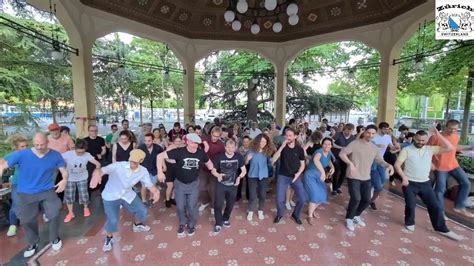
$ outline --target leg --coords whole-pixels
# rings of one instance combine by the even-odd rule
[[[187,204],[189,216],[188,225],[191,228],[196,226],[199,213],[198,210],[198,206],[197,206],[199,195],[199,181],[196,181],[188,185],[190,190],[187,199]]]
[[[442,212],[444,212],[444,196],[446,189],[447,180],[448,176],[448,172],[440,171],[435,171],[436,180],[435,191],[438,202],[438,204],[440,207]]]
[[[442,232],[450,232],[446,225],[443,213],[439,205],[434,192],[431,186],[430,181],[420,184],[420,188],[419,195],[423,202],[427,207],[430,218],[430,220],[435,231]]]
[[[212,209],[215,199],[215,191],[217,180],[215,177],[210,174],[207,175],[209,175],[208,179],[209,179],[208,187],[208,191],[210,200],[210,206]]]
[[[208,190],[209,181],[209,177],[207,173],[203,170],[201,170],[199,174],[199,182],[200,186],[199,191],[200,189],[199,202],[202,204],[206,204],[210,203],[209,191]]]
[[[371,171],[371,183],[374,189],[374,192],[371,200],[369,201],[374,202],[376,200],[383,189],[383,187],[385,176],[385,168],[382,167],[378,165],[375,165]]]
[[[266,197],[267,193],[268,183],[269,182],[268,178],[265,178],[261,180],[258,180],[258,185],[257,189],[258,197],[258,210],[262,212],[265,205]]]
[[[145,186],[141,185],[140,194],[142,202],[146,203],[147,202],[146,198],[147,192],[147,190]]]
[[[277,180],[276,193],[277,217],[278,216],[282,216],[284,215],[285,207],[285,195],[289,185],[291,183],[291,179],[292,178],[281,175],[279,175]]]
[[[120,212],[121,200],[109,201],[103,200],[104,211],[106,216],[106,218],[105,229],[108,235],[108,236],[112,236],[112,234],[118,231],[119,216]]]
[[[449,172],[449,174],[455,178],[458,183],[460,188],[458,194],[457,198],[455,202],[455,209],[457,209],[462,210],[466,208],[466,201],[470,191],[470,182],[467,176],[467,175],[461,167],[457,167],[457,168]]]
[[[180,225],[186,225],[188,221],[186,213],[186,208],[185,208],[187,200],[186,199],[186,195],[182,187],[186,185],[177,180],[175,180],[174,184],[176,205],[179,222]]]
[[[71,216],[71,220],[74,215],[73,210],[73,204],[75,200],[76,182],[72,181],[68,181],[65,188],[63,202],[64,203],[66,204],[69,212],[68,216]]]
[[[251,199],[249,197],[249,178],[247,174],[246,176],[245,177],[246,183],[245,181],[246,185],[246,196],[247,200]],[[246,165],[246,166],[247,173],[249,173],[250,166],[248,165]]]
[[[222,226],[223,223],[222,210],[224,203],[226,191],[224,185],[221,184],[216,182],[215,197],[214,208],[215,224],[218,225]]]
[[[12,185],[11,192],[11,199],[12,203],[9,212],[9,222],[10,226],[13,225],[15,226],[18,225],[18,219],[16,214],[18,201],[17,189],[17,185]]]
[[[25,231],[27,240],[29,245],[34,245],[39,243],[39,239],[38,226],[36,219],[39,213],[40,201],[35,194],[31,195],[22,193],[18,193],[18,198],[17,215],[20,220],[20,224],[21,224]]]
[[[166,200],[167,201],[171,200],[171,198],[173,190],[174,183],[172,182],[166,182],[166,190],[165,194]]]
[[[257,198],[258,198],[257,194],[258,182],[258,178],[249,178],[247,179],[249,186],[249,206],[248,210],[253,212],[257,211]]]
[[[350,219],[352,220],[357,214],[357,210],[361,200],[361,181],[349,178],[348,179],[348,187],[350,198],[347,209],[346,215],[346,219]]]
[[[134,215],[135,219],[135,224],[142,223],[146,222],[147,214],[147,208],[139,198],[140,197],[135,197],[135,198],[130,204],[124,201],[122,201],[122,205],[127,209],[127,211]]]
[[[337,181],[337,189],[341,189],[340,188],[344,182],[345,178],[346,178],[347,164],[340,159],[338,159],[337,164],[340,169],[340,174]]]
[[[302,210],[306,201],[306,192],[303,185],[302,178],[298,178],[294,183],[291,183],[291,187],[292,187],[295,193],[297,198],[297,202],[293,213],[295,216],[299,218]]]
[[[309,201],[308,208],[308,218],[312,218],[316,209],[318,205],[318,204],[310,202]]]
[[[44,193],[42,204],[44,211],[46,215],[50,220],[49,225],[49,238],[51,242],[55,240],[59,237],[60,214],[61,206],[61,201],[54,190],[50,190]]]
[[[87,180],[85,180],[77,182],[77,185],[79,197],[79,203],[83,205],[86,210],[87,207],[89,202],[88,185]]]
[[[232,213],[233,207],[235,203],[237,194],[237,188],[233,186],[230,186],[226,188],[227,191],[225,195],[226,201],[226,207],[224,211],[223,218],[224,221],[229,221],[231,213]]]
[[[371,197],[370,196],[371,188],[371,184],[370,180],[366,180],[368,181],[361,181],[360,184],[360,194],[361,196],[359,205],[357,209],[356,216],[360,216],[363,211],[369,206]]]
[[[286,191],[285,200],[285,204],[290,204],[290,200],[291,201],[293,196],[291,187],[288,187]]]
[[[416,197],[418,193],[418,184],[414,182],[409,182],[409,186],[403,186],[402,188],[405,200],[405,216],[404,220],[405,222],[405,226],[410,226],[415,225],[415,217],[416,201]]]

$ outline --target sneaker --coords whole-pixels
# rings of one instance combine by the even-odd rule
[[[375,202],[371,202],[370,204],[370,208],[373,210],[377,210],[377,208]]]
[[[185,235],[185,225],[180,225],[177,232],[178,237],[184,237]]]
[[[452,231],[447,231],[449,232],[437,232],[440,234],[446,237],[456,241],[460,241],[464,238],[463,237],[459,235]]]
[[[199,212],[201,212],[205,210],[209,205],[209,203],[205,204],[201,204],[198,209]]]
[[[354,231],[355,229],[355,228],[354,224],[353,219],[346,219],[346,228],[351,231]]]
[[[170,199],[172,205],[176,205],[176,201],[173,197],[172,199]]]
[[[165,203],[166,208],[171,208],[172,204],[171,200],[166,200]]]
[[[222,228],[220,225],[216,225],[214,228],[214,232],[215,234],[219,234],[221,232]]]
[[[194,235],[196,230],[194,226],[192,227],[188,227],[187,234],[188,236],[192,236]]]
[[[70,222],[74,217],[75,217],[73,213],[68,213],[65,218],[64,221],[66,223]]]
[[[113,246],[112,239],[113,241],[113,237],[111,237],[107,236],[104,243],[103,247],[103,251],[106,252],[111,251]]]
[[[83,213],[84,217],[88,217],[92,214],[91,213],[89,208],[84,208],[84,212]]]
[[[263,211],[258,211],[258,219],[260,220],[264,220],[265,217]]]
[[[254,220],[253,219],[253,211],[249,211],[247,216],[247,220],[250,221]]]
[[[16,235],[17,231],[17,227],[14,225],[10,225],[8,230],[7,233],[7,237],[11,237]]]
[[[295,207],[296,205],[296,203],[292,200],[290,200],[290,203],[291,207]]]
[[[290,202],[287,202],[285,205],[287,210],[291,211],[292,209]]]
[[[28,258],[34,255],[35,254],[38,247],[38,244],[33,244],[35,245],[29,245],[27,249],[25,250],[23,254],[24,258]]]
[[[211,208],[211,215],[214,215],[215,213],[215,212],[214,208]]]
[[[390,184],[392,185],[390,186],[396,186],[396,182],[394,181],[393,180]]]
[[[353,223],[362,227],[365,227],[366,225],[365,223],[360,216],[355,216],[353,220]]]
[[[406,225],[405,228],[410,231],[413,232],[415,231],[415,225]]]
[[[342,190],[338,189],[335,191],[339,194],[342,194]]]
[[[49,221],[49,219],[45,216],[47,215],[43,213],[43,221],[46,223],[50,222]]]
[[[469,218],[474,218],[474,214],[468,211],[464,208],[462,209],[458,209],[455,208],[453,209],[455,213],[456,212],[465,216]]]
[[[53,250],[57,251],[61,249],[62,247],[62,240],[58,237],[57,239],[52,242],[52,246]]]
[[[150,227],[147,225],[145,225],[142,223],[135,224],[134,222],[133,227],[133,232],[146,232],[150,231]]]
[[[229,228],[227,227],[231,227],[231,225],[230,221],[226,220],[228,221],[224,221],[223,224],[223,226]]]

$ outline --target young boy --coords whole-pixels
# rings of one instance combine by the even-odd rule
[[[67,204],[68,212],[64,220],[65,224],[69,222],[75,217],[73,210],[73,204],[75,201],[76,186],[79,194],[79,203],[84,205],[84,210],[83,214],[85,218],[91,215],[88,205],[89,201],[88,186],[88,178],[87,163],[89,162],[95,165],[96,169],[101,167],[101,165],[90,153],[86,152],[87,146],[87,142],[82,139],[77,139],[75,146],[75,150],[66,152],[62,154],[63,158],[66,163],[66,167],[69,174],[68,182],[67,183],[63,202]]]

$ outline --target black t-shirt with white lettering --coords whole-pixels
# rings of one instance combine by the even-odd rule
[[[176,164],[173,171],[175,178],[181,182],[186,184],[191,183],[198,180],[199,171],[203,165],[203,164],[208,162],[209,158],[205,152],[201,149],[199,149],[194,153],[189,152],[186,147],[183,147],[167,151],[168,158],[176,160]]]
[[[280,159],[280,167],[279,174],[293,178],[294,176],[298,171],[300,167],[300,161],[304,161],[305,160],[305,156],[304,151],[302,147],[298,145],[294,146],[296,147],[291,148],[287,146],[285,146],[281,152]]]
[[[225,175],[221,182],[224,185],[229,186],[233,186],[239,173],[239,169],[244,165],[244,159],[242,155],[236,153],[230,158],[224,153],[219,153],[214,161],[214,165],[218,173],[221,173]]]

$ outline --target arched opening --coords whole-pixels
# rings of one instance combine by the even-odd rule
[[[320,120],[327,117],[330,122],[340,122],[363,123],[371,121],[376,112],[377,98],[379,87],[379,66],[380,56],[378,51],[360,42],[350,41],[325,44],[305,49],[292,61],[288,68],[288,94],[287,98],[288,112],[287,116],[313,120]]]
[[[175,121],[180,121],[184,117],[182,112],[183,102],[183,77],[184,71],[181,63],[166,44],[124,33],[111,33],[95,41],[93,48],[93,62],[94,84],[96,92],[98,116],[111,122],[116,122],[124,118],[141,123],[148,122],[157,122],[171,124]]]
[[[204,121],[211,120],[217,115],[221,115],[227,122],[242,122],[250,120],[269,123],[273,118],[274,80],[274,68],[271,62],[267,60],[257,53],[252,51],[242,50],[226,50],[213,52],[196,64],[197,71],[196,78],[196,97],[200,110],[197,114],[197,121]]]

